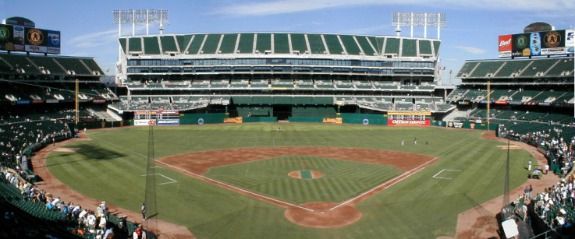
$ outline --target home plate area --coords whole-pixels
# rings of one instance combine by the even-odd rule
[[[451,180],[457,176],[463,170],[455,169],[443,169],[441,170],[432,176],[432,178],[440,180]]]

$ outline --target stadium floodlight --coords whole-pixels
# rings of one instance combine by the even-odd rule
[[[446,25],[446,18],[444,13],[425,13],[403,12],[393,12],[393,18],[392,25],[395,26],[397,36],[400,36],[401,31],[401,27],[410,27],[410,37],[414,37],[414,27],[423,27],[424,33],[424,38],[427,38],[427,29],[429,26],[433,27],[437,27],[437,39],[440,39],[440,31],[442,27]]]
[[[145,25],[146,35],[149,35],[149,30],[150,24],[159,23],[159,30],[160,34],[163,34],[164,26],[168,19],[168,11],[160,9],[130,9],[126,10],[114,10],[113,15],[114,23],[118,25],[118,35],[121,36],[122,34],[122,25],[127,24],[132,24],[132,36],[136,35],[136,25]]]

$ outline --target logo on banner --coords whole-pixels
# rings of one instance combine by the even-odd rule
[[[30,29],[28,32],[27,37],[28,41],[33,45],[40,45],[42,44],[44,40],[44,37],[43,32],[37,29]]]
[[[9,37],[10,37],[10,33],[9,29],[5,26],[0,26],[0,42],[8,41]]]
[[[499,37],[499,48],[498,48],[500,52],[511,51],[512,49],[512,45],[511,43],[512,39],[512,35],[502,35],[500,36]]]
[[[544,42],[546,47],[549,48],[554,48],[559,46],[561,42],[561,36],[559,33],[555,32],[548,32],[545,37]]]

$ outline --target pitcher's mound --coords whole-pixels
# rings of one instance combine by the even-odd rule
[[[324,174],[322,172],[314,170],[304,169],[302,170],[297,170],[289,172],[288,175],[289,176],[296,179],[316,179],[322,177]]]
[[[284,214],[289,221],[300,226],[318,228],[336,228],[350,225],[358,221],[362,216],[361,212],[351,205],[344,205],[332,210],[329,210],[338,204],[335,203],[325,202],[312,202],[301,205],[306,208],[314,210],[310,211],[300,208],[292,207],[287,209]]]

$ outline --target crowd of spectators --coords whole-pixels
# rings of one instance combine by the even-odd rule
[[[52,215],[58,215],[57,219],[67,225],[73,225],[69,228],[66,228],[68,233],[86,238],[142,238],[142,227],[138,228],[124,218],[110,214],[105,201],[91,210],[73,202],[66,202],[57,196],[38,188],[30,178],[31,171],[28,167],[31,152],[42,146],[54,144],[58,141],[72,137],[73,133],[66,122],[61,120],[43,120],[35,121],[23,118],[23,121],[0,124],[0,183],[11,185],[19,191],[20,195],[16,200],[25,201],[43,207]],[[14,215],[14,211],[3,211],[6,225],[16,223],[18,215]],[[0,203],[11,203],[8,199],[0,196]],[[131,227],[132,235],[128,232]],[[17,232],[18,228],[12,229]],[[52,235],[55,239],[59,237]]]
[[[571,175],[552,186],[537,194],[533,199],[534,210],[538,216],[546,222],[552,229],[569,228],[575,225],[575,177]]]
[[[526,133],[518,133],[504,127],[499,130],[499,136],[506,137],[529,144],[543,150],[548,161],[548,167],[555,173],[561,176],[567,175],[573,167],[575,159],[575,137],[564,133],[563,131],[567,129],[574,130],[573,128],[551,128],[544,130]]]
[[[533,225],[534,221],[528,215],[533,215],[539,218],[550,229],[556,233],[560,233],[569,230],[573,230],[575,223],[575,177],[571,173],[574,165],[575,157],[575,136],[568,134],[563,130],[574,130],[571,128],[559,128],[555,127],[547,129],[524,133],[519,133],[503,127],[499,129],[499,136],[508,138],[526,143],[536,147],[543,152],[547,160],[547,165],[543,165],[542,168],[534,169],[546,172],[549,170],[561,177],[561,180],[551,187],[545,188],[543,192],[533,193],[531,187],[525,189],[523,194],[502,211],[503,215],[512,216],[518,219]]]

